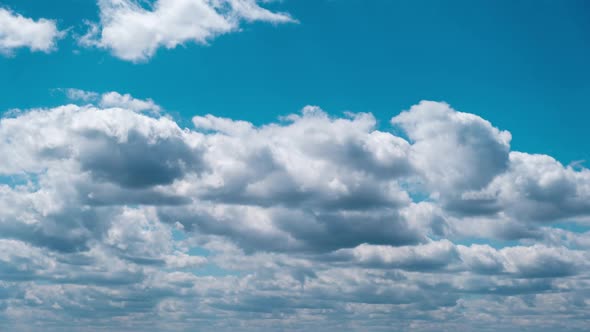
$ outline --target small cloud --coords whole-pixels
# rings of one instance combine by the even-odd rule
[[[35,20],[23,16],[10,10],[4,8],[0,8],[0,54],[12,55],[14,51],[19,48],[27,48],[34,52],[39,51],[48,53],[56,49],[56,42],[67,33],[58,29],[55,21],[43,18]]]
[[[103,108],[122,108],[137,112],[147,112],[155,114],[159,114],[161,112],[162,108],[149,98],[144,100],[136,98],[129,94],[123,94],[113,91],[100,94],[96,92],[72,88],[65,89],[55,89],[64,93],[69,100],[74,101],[81,101],[86,103],[90,103]]]
[[[95,92],[87,91],[78,89],[70,88],[69,88],[64,90],[67,97],[69,99],[73,101],[77,101],[92,102],[98,100],[99,96],[99,94]]]
[[[104,108],[120,107],[138,112],[152,112],[157,114],[161,111],[161,107],[155,103],[152,99],[145,99],[145,100],[134,98],[129,94],[121,94],[117,92],[108,92],[101,95],[99,105]]]

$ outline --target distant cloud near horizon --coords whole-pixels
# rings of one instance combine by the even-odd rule
[[[117,92],[99,93],[66,88],[67,97],[86,103],[23,111],[0,119],[0,176],[11,181],[0,185],[0,320],[16,324],[33,321],[94,329],[169,331],[203,328],[230,331],[247,319],[247,330],[297,329],[306,324],[312,330],[368,330],[393,327],[403,329],[411,319],[414,330],[433,330],[457,320],[474,329],[484,328],[493,320],[496,330],[524,330],[532,319],[552,329],[583,329],[587,314],[590,268],[590,232],[567,230],[564,223],[586,228],[590,219],[590,170],[579,165],[565,166],[550,156],[510,150],[511,134],[474,114],[459,112],[444,102],[423,101],[390,118],[394,130],[382,129],[371,113],[350,113],[333,117],[317,106],[306,106],[300,112],[260,126],[242,120],[206,115],[193,116],[191,127],[182,127],[152,101]],[[572,319],[557,319],[567,313]]]

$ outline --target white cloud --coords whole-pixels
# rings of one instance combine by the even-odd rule
[[[4,8],[0,8],[0,53],[11,54],[15,50],[19,48],[28,48],[32,51],[41,51],[47,53],[55,49],[57,40],[62,37],[64,33],[58,29],[55,21],[42,18],[38,20],[27,18]]]
[[[150,99],[144,100],[134,98],[129,94],[120,94],[116,92],[109,92],[102,95],[99,104],[101,107],[106,108],[116,107],[128,109],[138,112],[141,111],[148,111],[156,113],[159,113],[161,109],[159,105],[155,104],[153,100]]]
[[[91,24],[88,34],[79,39],[81,44],[87,46],[94,46],[111,50],[114,55],[122,59],[136,62],[146,60],[153,56],[160,47],[171,49],[189,42],[204,44],[219,35],[239,30],[241,20],[277,23],[294,22],[288,14],[272,12],[259,6],[256,0],[157,0],[148,5],[134,0],[99,0],[100,16],[100,25]]]
[[[423,173],[430,191],[436,194],[449,195],[466,190],[472,190],[479,189],[485,186],[497,175],[505,171],[508,166],[508,154],[510,147],[511,134],[506,131],[501,131],[494,127],[487,121],[473,114],[458,112],[445,103],[423,101],[409,110],[401,113],[391,120],[393,124],[401,126],[412,141],[410,158],[413,164]]]
[[[97,100],[99,96],[99,94],[95,92],[71,88],[69,88],[64,90],[66,95],[68,99],[76,101],[92,102]]]
[[[94,104],[103,108],[122,108],[138,112],[149,112],[157,114],[161,111],[161,107],[155,103],[152,99],[146,99],[144,100],[135,98],[129,94],[122,94],[113,91],[100,94],[96,92],[71,88],[66,89],[60,89],[66,93],[67,98],[73,101],[81,101]]]
[[[575,217],[582,217],[590,213],[590,170],[583,168],[577,170],[570,166],[565,167],[553,158],[546,155],[536,155],[518,152],[511,152],[510,157],[510,170],[496,179],[487,191],[498,193],[498,200],[505,206],[506,212],[518,219],[542,222],[547,222]]]
[[[342,249],[334,253],[337,256],[341,255],[345,257],[350,255],[352,259],[361,264],[375,267],[398,268],[402,268],[410,270],[436,270],[445,268],[449,265],[458,261],[459,257],[457,250],[453,244],[447,240],[435,241],[422,245],[397,247],[378,245],[373,245],[363,244],[352,249]]]
[[[363,244],[352,249],[342,249],[335,252],[333,256],[343,259],[351,259],[364,266],[379,268],[400,268],[412,271],[427,271],[432,270],[454,272],[462,272],[467,271],[474,274],[495,275],[511,274],[521,278],[541,278],[565,276],[579,273],[589,268],[588,263],[589,253],[582,250],[571,250],[564,247],[550,247],[543,245],[505,247],[499,250],[486,245],[473,244],[469,246],[455,245],[447,240],[441,240],[419,245],[398,247]]]

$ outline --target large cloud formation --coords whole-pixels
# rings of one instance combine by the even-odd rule
[[[192,330],[386,330],[584,330],[590,319],[590,231],[590,169],[564,166],[549,156],[510,151],[511,135],[476,115],[456,111],[444,103],[424,101],[393,117],[388,127],[366,112],[333,117],[314,105],[263,126],[210,115],[193,117],[192,128],[182,128],[155,103],[112,92],[104,95],[68,89],[69,96],[90,104],[11,112],[0,121],[0,312],[0,327],[12,330],[96,330],[100,329],[161,331]],[[236,1],[232,11],[253,3]]]
[[[91,23],[87,34],[81,37],[80,41],[82,45],[99,47],[111,50],[114,55],[122,59],[135,62],[147,60],[155,54],[160,47],[171,49],[188,42],[205,43],[217,36],[238,30],[242,21],[252,22],[257,21],[275,23],[273,24],[295,22],[287,13],[276,13],[259,6],[258,0],[157,0],[153,1],[121,0],[98,0],[100,12],[100,24]]]

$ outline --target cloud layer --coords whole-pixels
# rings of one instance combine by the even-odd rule
[[[236,330],[378,330],[389,329],[437,331],[464,328],[471,330],[583,330],[588,324],[590,240],[590,169],[564,166],[549,156],[510,151],[511,135],[474,114],[458,112],[445,103],[424,101],[393,117],[388,126],[367,113],[348,113],[335,118],[314,105],[263,126],[212,115],[194,116],[191,128],[182,128],[156,104],[114,92],[101,94],[67,89],[68,96],[88,104],[22,111],[3,118],[0,123],[0,179],[0,326],[21,331],[34,323],[47,329],[183,330],[200,329]],[[230,11],[250,10],[253,3],[237,1]]]

